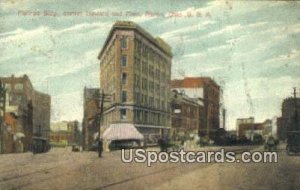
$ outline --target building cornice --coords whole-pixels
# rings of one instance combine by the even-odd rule
[[[116,30],[130,30],[134,31],[138,33],[147,39],[152,43],[159,49],[167,55],[171,57],[173,56],[171,51],[171,47],[165,42],[160,38],[155,38],[141,27],[135,23],[130,21],[117,21],[113,26],[110,31],[108,36],[106,39],[101,51],[100,52],[98,56],[99,61],[102,57],[106,48],[105,48],[108,44],[113,35]]]

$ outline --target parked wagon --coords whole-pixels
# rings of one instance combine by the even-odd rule
[[[289,131],[287,135],[287,145],[286,150],[287,148],[287,154],[295,153],[299,153],[300,151],[300,131]]]
[[[32,151],[34,154],[39,153],[44,153],[49,151],[51,147],[50,146],[49,140],[48,138],[38,137],[32,137]]]

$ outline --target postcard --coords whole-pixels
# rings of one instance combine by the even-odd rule
[[[161,1],[131,0],[125,1],[93,0],[89,1],[75,0],[54,1],[50,0],[0,0],[0,190],[27,189],[63,190],[67,189],[208,189],[215,190],[290,189],[300,189],[300,12],[300,1],[241,1],[226,0],[204,1],[193,0],[189,1],[169,0]]]

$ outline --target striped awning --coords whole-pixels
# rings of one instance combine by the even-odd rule
[[[144,137],[136,128],[133,124],[125,123],[118,123],[114,124],[111,124],[104,132],[102,136],[103,139],[106,140],[143,140],[144,138]]]

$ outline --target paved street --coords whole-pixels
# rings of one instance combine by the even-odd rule
[[[279,150],[279,163],[275,164],[216,164],[201,164],[197,163],[193,164],[161,164],[155,164],[151,167],[147,167],[146,164],[125,164],[120,161],[121,157],[119,152],[106,153],[102,159],[98,158],[96,153],[92,152],[73,152],[69,149],[59,148],[61,149],[52,149],[49,153],[36,155],[28,153],[22,154],[0,155],[0,190],[13,189],[173,189],[268,189],[300,189],[300,156],[287,156],[283,150]]]

